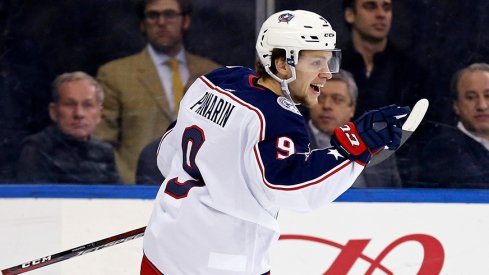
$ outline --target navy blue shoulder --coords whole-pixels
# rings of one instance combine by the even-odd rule
[[[245,67],[224,67],[216,70],[204,76],[212,83],[212,84],[232,94],[252,106],[263,112],[266,112],[271,109],[275,108],[276,102],[278,96],[270,90],[256,83],[257,77],[254,71]]]
[[[212,84],[232,94],[253,107],[259,110],[263,116],[265,123],[265,138],[272,138],[278,136],[288,136],[300,139],[302,144],[308,144],[308,136],[303,136],[306,131],[304,119],[293,103],[284,97],[280,97],[270,90],[258,84],[256,74],[253,70],[243,67],[226,67],[215,70],[205,76]],[[306,148],[300,148],[303,150],[309,150]]]
[[[259,109],[264,113],[270,113],[271,115],[289,113],[301,116],[298,112],[294,105],[283,97],[280,97],[270,90],[258,84],[256,73],[251,69],[244,67],[225,67],[216,70],[204,76],[212,83],[212,84],[236,96],[247,103]]]
[[[206,78],[215,85],[217,86],[235,84],[241,81],[245,77],[249,75],[256,75],[254,71],[246,67],[222,67],[211,72],[205,75]]]

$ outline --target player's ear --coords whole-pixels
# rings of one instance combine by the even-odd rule
[[[279,57],[281,58],[277,58],[274,60],[276,71],[277,69],[277,75],[280,77],[287,78],[291,73],[290,67],[289,66],[286,61],[285,57]]]

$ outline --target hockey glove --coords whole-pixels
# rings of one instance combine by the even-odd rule
[[[410,107],[401,107],[394,105],[390,105],[376,110],[372,110],[365,113],[356,120],[355,123],[350,122],[342,126],[335,129],[330,143],[335,146],[341,153],[350,159],[358,162],[363,165],[366,165],[374,154],[379,152],[386,146],[391,150],[396,150],[400,145],[402,133],[402,125],[400,119],[410,112]]]

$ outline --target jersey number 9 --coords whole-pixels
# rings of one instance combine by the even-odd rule
[[[172,179],[168,181],[164,192],[177,199],[185,198],[192,187],[197,186],[203,186],[205,185],[198,167],[195,162],[197,154],[205,140],[205,136],[203,130],[197,126],[195,125],[186,128],[182,136],[182,158],[183,160],[182,167],[186,173],[192,177],[193,179],[182,182],[178,182],[178,177]]]

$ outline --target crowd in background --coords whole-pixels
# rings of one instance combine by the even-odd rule
[[[229,1],[223,2],[178,0],[126,1],[11,1],[0,2],[0,151],[0,183],[82,183],[160,184],[163,180],[156,167],[156,152],[162,133],[176,117],[179,101],[188,87],[197,77],[223,65],[253,66],[255,37],[255,6],[246,1]],[[390,104],[412,105],[420,98],[428,98],[431,104],[427,117],[413,136],[395,155],[380,165],[367,168],[354,187],[402,187],[489,188],[489,176],[485,163],[489,161],[489,64],[489,36],[483,29],[489,22],[484,1],[439,3],[434,1],[368,0],[340,1],[281,1],[276,1],[275,10],[302,9],[317,12],[330,21],[338,36],[338,48],[342,49],[342,71],[333,77],[321,91],[318,105],[310,110],[301,110],[308,121],[312,149],[328,146],[331,129],[357,117],[367,110]]]

